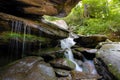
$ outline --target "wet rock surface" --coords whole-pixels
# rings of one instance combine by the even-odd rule
[[[97,50],[98,49],[89,48],[81,47],[77,47],[79,48],[74,48],[73,51],[74,57],[78,58],[76,59],[81,59],[83,62],[84,57],[84,55],[86,59],[90,59],[91,60],[96,56]]]
[[[63,29],[69,30],[67,29],[69,28],[67,24],[64,20],[54,20],[56,21],[51,21],[51,23],[52,23]]]
[[[108,38],[104,35],[94,35],[92,36],[79,36],[79,38],[75,39],[75,42],[77,42],[77,44],[84,47],[93,48],[97,46],[99,44],[97,43],[103,42]]]
[[[98,75],[90,74],[82,72],[73,71],[71,72],[72,80],[85,80],[83,79],[90,80],[97,80],[101,77]]]
[[[71,61],[67,59],[62,58],[60,59],[56,59],[52,61],[50,61],[50,63],[53,67],[58,68],[64,69],[67,70],[71,70],[75,69],[75,64]]]
[[[120,63],[119,65],[120,59],[120,43],[118,42],[119,43],[115,42],[113,42],[109,43],[103,44],[99,51],[97,53],[97,57],[100,58],[101,58],[101,59],[106,65],[111,73],[115,75],[113,76],[115,76],[119,79],[120,79],[119,74],[120,76]]]
[[[0,58],[0,62],[2,62],[1,66],[6,64],[14,60],[19,59],[22,57],[22,54],[26,55],[24,56],[31,54],[35,51],[38,51],[40,47],[41,48],[48,48],[48,47],[52,48],[58,45],[59,43],[57,42],[61,39],[68,37],[69,33],[69,31],[62,29],[61,29],[57,26],[43,20],[44,21],[40,20],[39,22],[34,22],[36,21],[32,20],[25,19],[11,15],[0,12],[0,50],[1,54]],[[7,62],[3,63],[3,60],[1,60],[5,58],[6,59],[5,61]],[[10,55],[11,57],[12,60],[10,60]],[[24,48],[24,53],[23,51]],[[7,58],[8,56],[9,58]],[[4,54],[5,53],[7,54]],[[7,60],[9,61],[6,61]]]
[[[13,29],[11,28],[18,30],[19,28],[21,29],[17,32],[24,33],[25,30],[27,32],[30,27],[30,32],[31,32],[30,34],[37,36],[47,37],[47,38],[49,37],[53,39],[62,39],[66,37],[68,37],[69,33],[69,31],[62,29],[61,29],[57,26],[50,23],[44,20],[40,20],[39,22],[36,22],[32,20],[25,19],[11,15],[3,13],[0,13],[0,26],[1,24],[0,28],[2,28],[2,32],[6,31],[10,31]]]
[[[3,68],[5,69],[1,71],[0,74],[0,79],[3,80],[9,79],[10,80],[56,80],[55,74],[53,69],[49,64],[45,63],[41,57],[27,57],[25,58],[24,58],[13,63],[7,66],[7,68]]]
[[[61,69],[55,69],[55,72],[58,77],[65,77],[69,76],[70,72],[70,71],[65,70]]]
[[[77,51],[74,49],[72,51],[74,55],[75,58],[79,60],[83,60],[83,54],[81,52]]]

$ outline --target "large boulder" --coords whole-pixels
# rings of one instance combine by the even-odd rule
[[[97,53],[97,58],[98,58],[102,59],[99,61],[104,61],[102,63],[104,62],[105,65],[103,65],[104,68],[106,64],[107,67],[107,70],[111,72],[112,74],[118,78],[118,80],[120,79],[120,75],[119,77],[120,73],[120,62],[119,64],[120,60],[120,43],[118,42],[109,42],[111,43],[107,43],[103,44],[99,51]],[[110,80],[112,79],[109,79],[109,77],[113,77],[112,76],[108,74],[109,76],[108,79]],[[105,69],[104,72],[103,76],[105,73],[108,73],[108,72],[105,72]],[[98,71],[100,68],[98,65],[97,68],[99,68]],[[103,70],[99,71],[99,72],[103,72],[101,71]],[[99,63],[101,62],[97,62]],[[102,69],[102,66],[101,68]]]
[[[42,48],[38,50],[28,53],[27,55],[28,55],[32,56],[30,55],[35,56],[39,56],[43,57],[46,62],[50,62],[48,61],[52,60],[56,58],[60,58],[65,56],[64,55],[65,50],[63,50],[59,47],[45,48],[47,47],[43,48]]]
[[[108,38],[104,35],[92,35],[90,36],[79,36],[79,38],[77,38],[76,37],[75,42],[77,42],[77,44],[84,47],[93,48],[97,46],[99,44],[97,43],[103,42]]]
[[[56,0],[58,1],[54,0],[10,0],[12,1],[6,0],[1,0],[0,3],[0,12],[3,12],[8,13],[14,15],[25,17],[30,17],[28,18],[32,17],[45,15],[57,15],[64,16],[68,15],[69,12],[70,14],[71,9],[81,0]],[[38,18],[40,17],[36,17]],[[31,15],[33,16],[30,16]]]
[[[55,21],[51,21],[52,23],[60,27],[61,28],[68,30],[68,26],[66,22],[63,20],[57,20]]]
[[[73,53],[77,59],[80,59],[84,60],[83,57],[83,55],[86,59],[91,60],[94,58],[95,58],[97,51],[97,49],[86,48],[82,47],[77,47],[79,48],[74,48],[73,51]],[[81,58],[80,57],[81,55]]]
[[[67,70],[71,70],[75,69],[76,66],[75,65],[73,62],[67,59],[61,58],[57,59],[56,59],[52,61],[50,61],[50,63],[53,67]]]
[[[63,69],[55,69],[55,72],[58,77],[65,77],[69,76],[70,73],[71,72]]]
[[[1,71],[0,74],[0,80],[56,80],[55,74],[53,69],[49,64],[45,63],[41,57],[28,57],[24,58],[15,62],[14,62],[6,67],[6,68],[3,69],[5,70],[0,70]]]

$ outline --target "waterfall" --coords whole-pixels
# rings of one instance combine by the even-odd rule
[[[14,59],[13,58],[13,55],[15,59],[17,59],[19,57],[18,50],[20,46],[20,44],[18,40],[19,40],[18,37],[20,34],[21,30],[22,22],[18,21],[12,21],[11,24],[11,36],[14,38],[10,40],[10,51],[9,49],[10,56],[10,60]],[[18,34],[18,36],[16,36],[13,34],[16,33]],[[10,52],[11,52],[11,53],[10,54]],[[13,54],[13,53],[14,53],[15,54]]]
[[[24,28],[24,34],[23,38],[22,51],[22,57],[24,57],[25,44],[26,38],[26,31],[27,25],[25,23]]]
[[[92,68],[91,74],[97,74],[97,72],[95,68],[94,62],[95,61],[91,60],[86,61],[91,65],[93,69]]]
[[[27,34],[30,35],[31,35],[31,28],[29,27],[27,27]],[[27,47],[28,49],[29,54],[31,51],[31,43],[29,43]]]
[[[94,61],[93,60],[89,60],[84,57],[84,63],[86,64],[87,68],[86,69],[88,70],[90,74],[98,74],[95,68]]]
[[[76,66],[75,70],[77,71],[81,71],[82,73],[82,68],[75,62],[71,48],[74,44],[75,46],[75,42],[72,40],[74,39],[71,34],[68,38],[61,40],[61,48],[67,51],[64,52],[66,53],[64,53],[66,58],[73,62]]]
[[[25,22],[19,21],[11,21],[10,25],[11,23],[11,33],[12,39],[10,41],[10,49],[9,47],[10,50],[9,51],[10,55],[10,59],[14,59],[13,58],[17,59],[21,57],[25,57],[24,56],[26,45],[25,43],[26,39],[26,34],[29,34],[30,36],[31,32],[31,28],[26,26],[28,25],[23,23]],[[21,39],[21,34],[22,36],[21,32],[23,32],[23,39]],[[28,45],[29,50],[31,50],[30,47],[31,44]],[[22,44],[19,43],[22,42]]]

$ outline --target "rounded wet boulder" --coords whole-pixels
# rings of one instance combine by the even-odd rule
[[[97,46],[99,44],[97,43],[104,42],[107,38],[107,36],[103,35],[91,35],[89,36],[79,36],[79,38],[77,38],[76,37],[75,42],[77,42],[78,45],[89,48],[93,48]]]
[[[100,49],[99,51],[98,49],[97,55],[97,59],[98,57],[99,61],[96,61],[96,65],[97,63],[96,67],[99,72],[99,73],[103,74],[104,77],[105,73],[108,77],[107,78],[107,80],[109,79],[110,80],[113,80],[111,79],[117,80],[115,79],[114,78],[115,75],[116,78],[117,76],[118,80],[120,80],[120,42],[110,42],[108,43],[104,43]],[[106,71],[104,69],[105,68],[109,71]],[[108,72],[111,73],[109,72],[113,73],[111,74],[108,74]],[[111,75],[113,74],[114,75],[113,77]],[[98,65],[100,66],[97,66]]]
[[[19,60],[9,65],[1,72],[0,73],[1,73],[0,78],[0,80],[56,80],[55,74],[53,69],[49,64],[45,63],[41,57],[26,57],[26,58]]]
[[[75,65],[73,62],[67,59],[60,58],[52,61],[50,61],[50,63],[53,67],[67,70],[71,70],[75,69],[76,66]]]
[[[69,76],[70,73],[71,72],[63,69],[57,69],[56,67],[55,72],[58,77],[65,77]]]

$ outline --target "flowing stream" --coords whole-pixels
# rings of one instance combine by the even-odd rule
[[[88,67],[86,69],[88,70],[90,74],[98,74],[95,67],[94,62],[93,60],[87,60],[85,57],[84,59],[84,63],[87,64]]]
[[[75,62],[71,48],[71,47],[75,45],[76,42],[74,42],[74,38],[76,38],[76,36],[75,35],[70,33],[69,37],[65,39],[61,40],[61,48],[65,50],[66,50],[64,54],[66,58],[73,62],[76,66],[75,70],[78,71],[82,72],[83,70],[83,68],[78,65],[77,62]],[[24,34],[23,32],[22,48],[21,52],[22,51],[21,57],[24,57],[25,49],[26,45],[25,41],[26,43],[26,34],[31,34],[31,30],[30,27],[27,27],[27,24],[23,24],[23,22],[15,21],[14,22],[13,20],[12,25],[11,35],[13,35],[13,33],[18,33],[16,34],[20,35],[23,29]],[[19,50],[18,50],[20,46],[19,41],[17,40],[19,40],[18,36],[15,36],[13,40],[11,40],[11,45],[12,51],[15,51],[15,57],[17,58],[19,54],[18,53]],[[91,67],[92,65],[91,72],[90,70],[91,74],[96,74],[97,72],[94,66],[94,64],[92,60],[87,60],[84,56],[84,62]],[[11,59],[13,56],[14,55],[11,55]],[[29,44],[28,48],[30,46]],[[40,46],[39,46],[40,48],[42,47]],[[41,36],[41,33],[40,34]],[[30,51],[30,48],[29,49]]]
[[[71,48],[74,44],[75,46],[75,42],[73,40],[74,38],[70,35],[68,38],[61,40],[61,48],[67,51],[64,52],[66,53],[64,53],[66,58],[73,62],[76,66],[75,70],[77,71],[81,71],[82,73],[82,68],[75,62]]]
[[[82,72],[84,68],[81,67],[75,62],[71,48],[71,47],[75,45],[74,39],[74,35],[72,35],[70,34],[68,38],[61,40],[61,48],[65,50],[66,50],[64,54],[66,58],[73,62],[76,66],[75,70],[78,71]],[[84,56],[84,63],[85,63],[87,67],[86,66],[86,70],[88,70],[90,74],[97,74],[97,72],[95,68],[93,60],[87,60]]]

